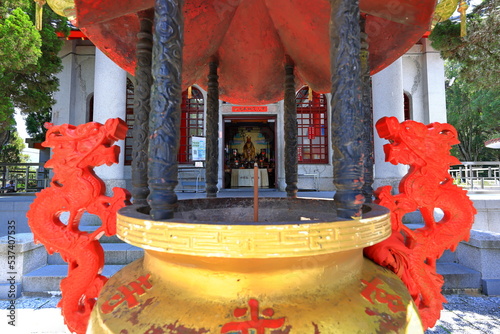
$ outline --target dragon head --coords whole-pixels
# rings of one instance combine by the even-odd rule
[[[125,139],[128,127],[124,121],[118,118],[107,120],[104,125],[96,122],[91,122],[76,126],[68,124],[58,125],[54,125],[46,122],[45,126],[48,130],[46,135],[46,139],[41,146],[52,148],[52,158],[47,162],[46,166],[52,168],[57,168],[60,166],[70,166],[78,168],[94,167],[106,164],[111,165],[118,162],[118,157],[120,150],[119,146],[113,145],[116,141]]]
[[[449,154],[452,145],[459,143],[457,131],[452,125],[444,123],[432,123],[428,125],[409,120],[399,123],[398,119],[394,117],[385,117],[376,122],[376,128],[380,137],[389,140],[389,144],[384,145],[384,151],[386,155],[386,161],[395,165],[400,164],[424,166],[432,161],[440,165],[442,164],[451,165],[460,163],[458,159]]]

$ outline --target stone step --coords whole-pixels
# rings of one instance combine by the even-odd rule
[[[443,276],[445,281],[443,287],[443,292],[456,292],[468,290],[481,291],[481,273],[475,270],[469,268],[457,263],[437,263],[437,272]]]
[[[437,263],[454,263],[458,262],[456,252],[453,252],[449,250],[446,250],[443,254],[437,261]]]
[[[105,261],[106,265],[125,265],[134,261],[142,257],[145,251],[141,248],[124,243],[101,243],[104,250],[105,257]],[[47,261],[48,265],[62,265],[66,264],[58,253],[48,256]]]
[[[59,286],[62,279],[66,277],[68,272],[68,265],[48,265],[32,271],[24,276],[22,285],[23,295],[28,296],[47,296],[60,295],[60,290]],[[125,266],[121,265],[106,265],[103,270],[102,274],[107,277],[111,277],[122,268]]]

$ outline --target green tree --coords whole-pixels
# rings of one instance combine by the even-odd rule
[[[20,8],[16,8],[6,16],[5,20],[0,24],[0,38],[1,42],[0,55],[0,72],[4,72],[7,70],[21,70],[28,65],[36,63],[41,54],[40,48],[42,43],[40,35],[33,25],[29,16]]]
[[[15,1],[6,1],[0,4],[0,83],[2,84],[2,91],[0,91],[0,144],[5,145],[10,138],[10,134],[15,124],[14,117],[14,104],[10,97],[9,88],[3,86],[3,83],[9,83],[9,76],[6,74],[12,71],[18,71],[31,64],[35,64],[41,54],[41,38],[39,33],[35,28],[30,18],[22,9],[26,9],[28,4],[26,0],[19,0]]]
[[[0,3],[1,26],[5,28],[5,34],[13,35],[19,32],[23,33],[18,44],[31,46],[33,54],[38,54],[37,58],[19,55],[22,48],[16,48],[11,42],[14,38],[5,40],[0,37],[0,49],[3,54],[13,55],[6,66],[0,66],[0,111],[0,144],[4,144],[14,123],[13,118],[15,108],[19,108],[27,118],[28,126],[28,133],[33,137],[39,140],[44,137],[44,128],[34,124],[38,121],[50,119],[51,108],[54,103],[53,94],[58,88],[59,83],[56,75],[62,68],[58,54],[63,42],[56,36],[56,31],[69,32],[69,28],[66,19],[54,13],[49,6],[45,6],[43,18],[43,29],[39,32],[34,30],[35,4],[33,0],[12,0]],[[25,26],[11,24],[7,26],[7,19],[13,16],[13,12],[24,19],[13,22],[22,22]],[[24,39],[32,40],[37,34],[42,44],[30,43],[26,44]],[[29,32],[27,38],[25,32]]]
[[[0,163],[20,163],[28,161],[28,156],[25,154],[20,153],[25,147],[23,140],[18,135],[16,130],[10,131],[10,134],[7,143],[0,147]]]
[[[489,149],[484,147],[484,141],[500,135],[500,0],[483,0],[467,17],[467,33],[466,37],[460,37],[460,25],[458,21],[448,20],[437,24],[430,36],[432,46],[441,52],[441,56],[446,60],[446,74],[450,81],[446,93],[448,122],[457,128],[461,143],[454,152],[461,161],[476,161],[499,160],[498,150]]]
[[[483,143],[487,140],[500,134],[500,91],[493,89],[479,89],[473,84],[459,76],[461,72],[461,64],[455,61],[446,61],[446,74],[450,81],[446,89],[447,114],[448,122],[454,126],[458,131],[460,143],[454,150],[454,154],[462,161],[484,161],[497,160],[500,158],[496,150],[486,148]]]
[[[51,115],[52,107],[55,102],[53,95],[58,89],[59,85],[59,81],[56,76],[62,69],[62,62],[58,55],[63,43],[63,41],[57,36],[56,31],[68,34],[70,29],[65,18],[56,14],[45,5],[43,19],[43,28],[40,32],[42,38],[41,55],[36,64],[28,66],[25,71],[19,72],[14,79],[25,84],[18,95],[14,99],[16,106],[20,108],[23,114],[27,115],[26,121],[28,134],[35,140],[40,141],[44,139],[46,130],[42,124],[51,120]],[[34,3],[30,13],[34,16]]]
[[[457,21],[447,20],[441,23],[438,23],[429,37],[434,48],[440,51],[443,58],[456,61],[461,64],[459,75],[463,80],[467,80],[477,89],[483,88],[488,89],[500,89],[500,81],[498,78],[500,75],[500,0],[484,0],[482,3],[474,8],[471,14],[467,15],[467,35],[464,37],[460,37],[460,23]]]

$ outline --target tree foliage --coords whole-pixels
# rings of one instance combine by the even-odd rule
[[[440,51],[443,58],[459,62],[461,65],[459,76],[468,81],[478,88],[495,89],[500,89],[500,80],[498,79],[500,75],[500,0],[484,0],[481,4],[475,7],[472,13],[467,15],[467,35],[464,37],[460,37],[460,23],[450,20],[445,21],[437,24],[429,38],[432,42],[432,46],[436,49]]]
[[[463,161],[481,161],[500,160],[500,151],[491,149],[485,147],[484,142],[489,139],[500,136],[500,91],[492,89],[479,89],[473,84],[459,76],[461,64],[455,61],[447,61],[446,75],[452,80],[447,87],[446,92],[447,112],[448,122],[454,126],[458,131],[460,143],[457,147],[455,153],[458,158]]]
[[[9,13],[0,25],[0,38],[1,42],[0,53],[0,72],[5,72],[7,69],[12,70],[22,70],[25,66],[36,63],[41,54],[41,38],[39,33],[35,28],[28,15],[21,9],[21,8],[17,8]]]
[[[69,33],[69,29],[66,19],[56,14],[45,5],[43,29],[40,33],[42,38],[42,45],[41,47],[42,55],[38,60],[37,64],[29,66],[26,71],[18,74],[14,79],[24,83],[19,95],[14,100],[17,105],[27,117],[27,133],[34,139],[40,141],[44,139],[46,130],[42,124],[51,120],[52,105],[55,103],[53,95],[58,89],[59,85],[59,81],[56,76],[62,69],[62,62],[58,55],[63,43],[61,39],[57,37],[56,31],[60,32]],[[34,13],[34,5],[31,12]]]
[[[25,120],[26,128],[27,132],[35,142],[42,142],[45,138],[45,134],[47,130],[44,127],[44,123],[52,121],[52,114],[50,108],[46,108],[36,112],[30,113]]]
[[[18,136],[17,131],[13,130],[10,134],[6,144],[0,147],[0,163],[20,163],[28,161],[28,156],[21,153],[25,146],[22,139]]]
[[[10,133],[13,129],[15,125],[14,116],[14,104],[7,91],[8,87],[3,87],[3,82],[8,82],[9,78],[5,75],[12,70],[19,70],[31,63],[35,63],[40,55],[41,38],[39,33],[35,29],[29,17],[22,9],[28,8],[26,0],[20,0],[10,1],[8,0],[0,4],[0,82],[2,85],[2,91],[0,91],[0,144],[5,145],[10,139]],[[24,38],[28,43],[22,43],[23,47],[17,49],[17,41]]]
[[[455,154],[461,161],[477,161],[500,160],[500,151],[486,148],[483,143],[489,139],[500,136],[500,0],[484,0],[481,4],[474,8],[473,12],[467,16],[467,36],[460,38],[460,23],[449,20],[437,24],[430,37],[433,47],[440,51],[442,56],[445,60],[447,78],[450,80],[446,90],[447,112],[448,122],[458,128],[460,143],[456,149]]]
[[[54,103],[53,94],[58,88],[59,83],[56,74],[63,69],[58,54],[63,42],[56,36],[56,31],[68,32],[69,30],[66,19],[54,13],[49,6],[44,6],[43,29],[39,32],[34,30],[35,2],[30,0],[13,0],[1,2],[0,7],[0,32],[13,37],[10,39],[0,38],[0,53],[9,55],[10,60],[5,60],[5,66],[0,65],[0,120],[0,144],[4,143],[13,125],[14,108],[19,108],[32,125],[43,114],[45,119],[51,113],[51,108]],[[27,130],[32,137],[39,139],[43,138],[44,134],[42,128],[38,126],[31,126]],[[8,19],[14,16],[23,18],[12,21],[19,24],[7,24]],[[31,47],[30,52],[38,57],[28,56],[27,45]],[[37,44],[33,41],[37,35],[41,42]],[[13,45],[11,41],[18,39],[17,44]],[[25,45],[23,48],[18,45]]]

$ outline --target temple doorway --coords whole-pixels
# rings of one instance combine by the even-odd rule
[[[259,167],[259,188],[276,188],[276,142],[275,138],[276,128],[276,116],[247,116],[224,116],[224,189],[252,187],[254,182],[254,163],[257,163]]]

